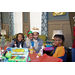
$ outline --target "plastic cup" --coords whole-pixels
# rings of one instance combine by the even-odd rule
[[[31,47],[30,52],[30,54],[33,54],[33,49]]]

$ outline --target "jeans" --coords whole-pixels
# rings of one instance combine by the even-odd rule
[[[72,62],[75,62],[75,48],[72,48]]]

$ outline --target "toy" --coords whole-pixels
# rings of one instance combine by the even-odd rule
[[[10,58],[12,57],[12,53],[11,52],[7,52],[5,56],[9,59]]]
[[[42,48],[39,52],[37,56],[37,58],[43,55],[43,51],[44,47],[43,45]]]
[[[4,54],[5,58],[5,62],[24,62],[31,61],[31,60],[28,55],[28,48],[7,48],[7,51],[5,55]],[[3,56],[3,58],[4,58],[4,57]]]
[[[46,42],[46,47],[52,47],[53,46],[52,42]]]
[[[46,45],[47,46],[43,49],[46,51],[50,51],[55,49],[54,48],[52,42],[46,42],[45,46]]]
[[[45,51],[49,51],[54,50],[54,47],[45,47],[44,49]]]

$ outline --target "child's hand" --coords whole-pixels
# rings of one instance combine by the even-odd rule
[[[27,49],[30,51],[30,48]]]

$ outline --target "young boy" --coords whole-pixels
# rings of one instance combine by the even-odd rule
[[[36,53],[39,53],[40,49],[42,49],[43,42],[39,37],[39,30],[40,29],[36,28],[37,29],[33,28],[33,37],[36,42],[37,42],[37,47],[38,45],[37,49],[34,47],[33,47],[35,51],[36,49]]]
[[[28,31],[27,34],[27,38],[23,46],[23,48],[28,48],[29,52],[31,47],[32,47],[34,52],[37,52],[34,50],[34,46],[36,50],[37,48],[37,43],[33,38],[33,32],[32,31]]]
[[[67,59],[67,56],[65,50],[63,45],[62,47],[62,43],[63,43],[65,39],[63,35],[60,35],[58,34],[54,36],[54,42],[55,48],[53,53],[53,57],[60,58],[64,61],[68,60]]]

